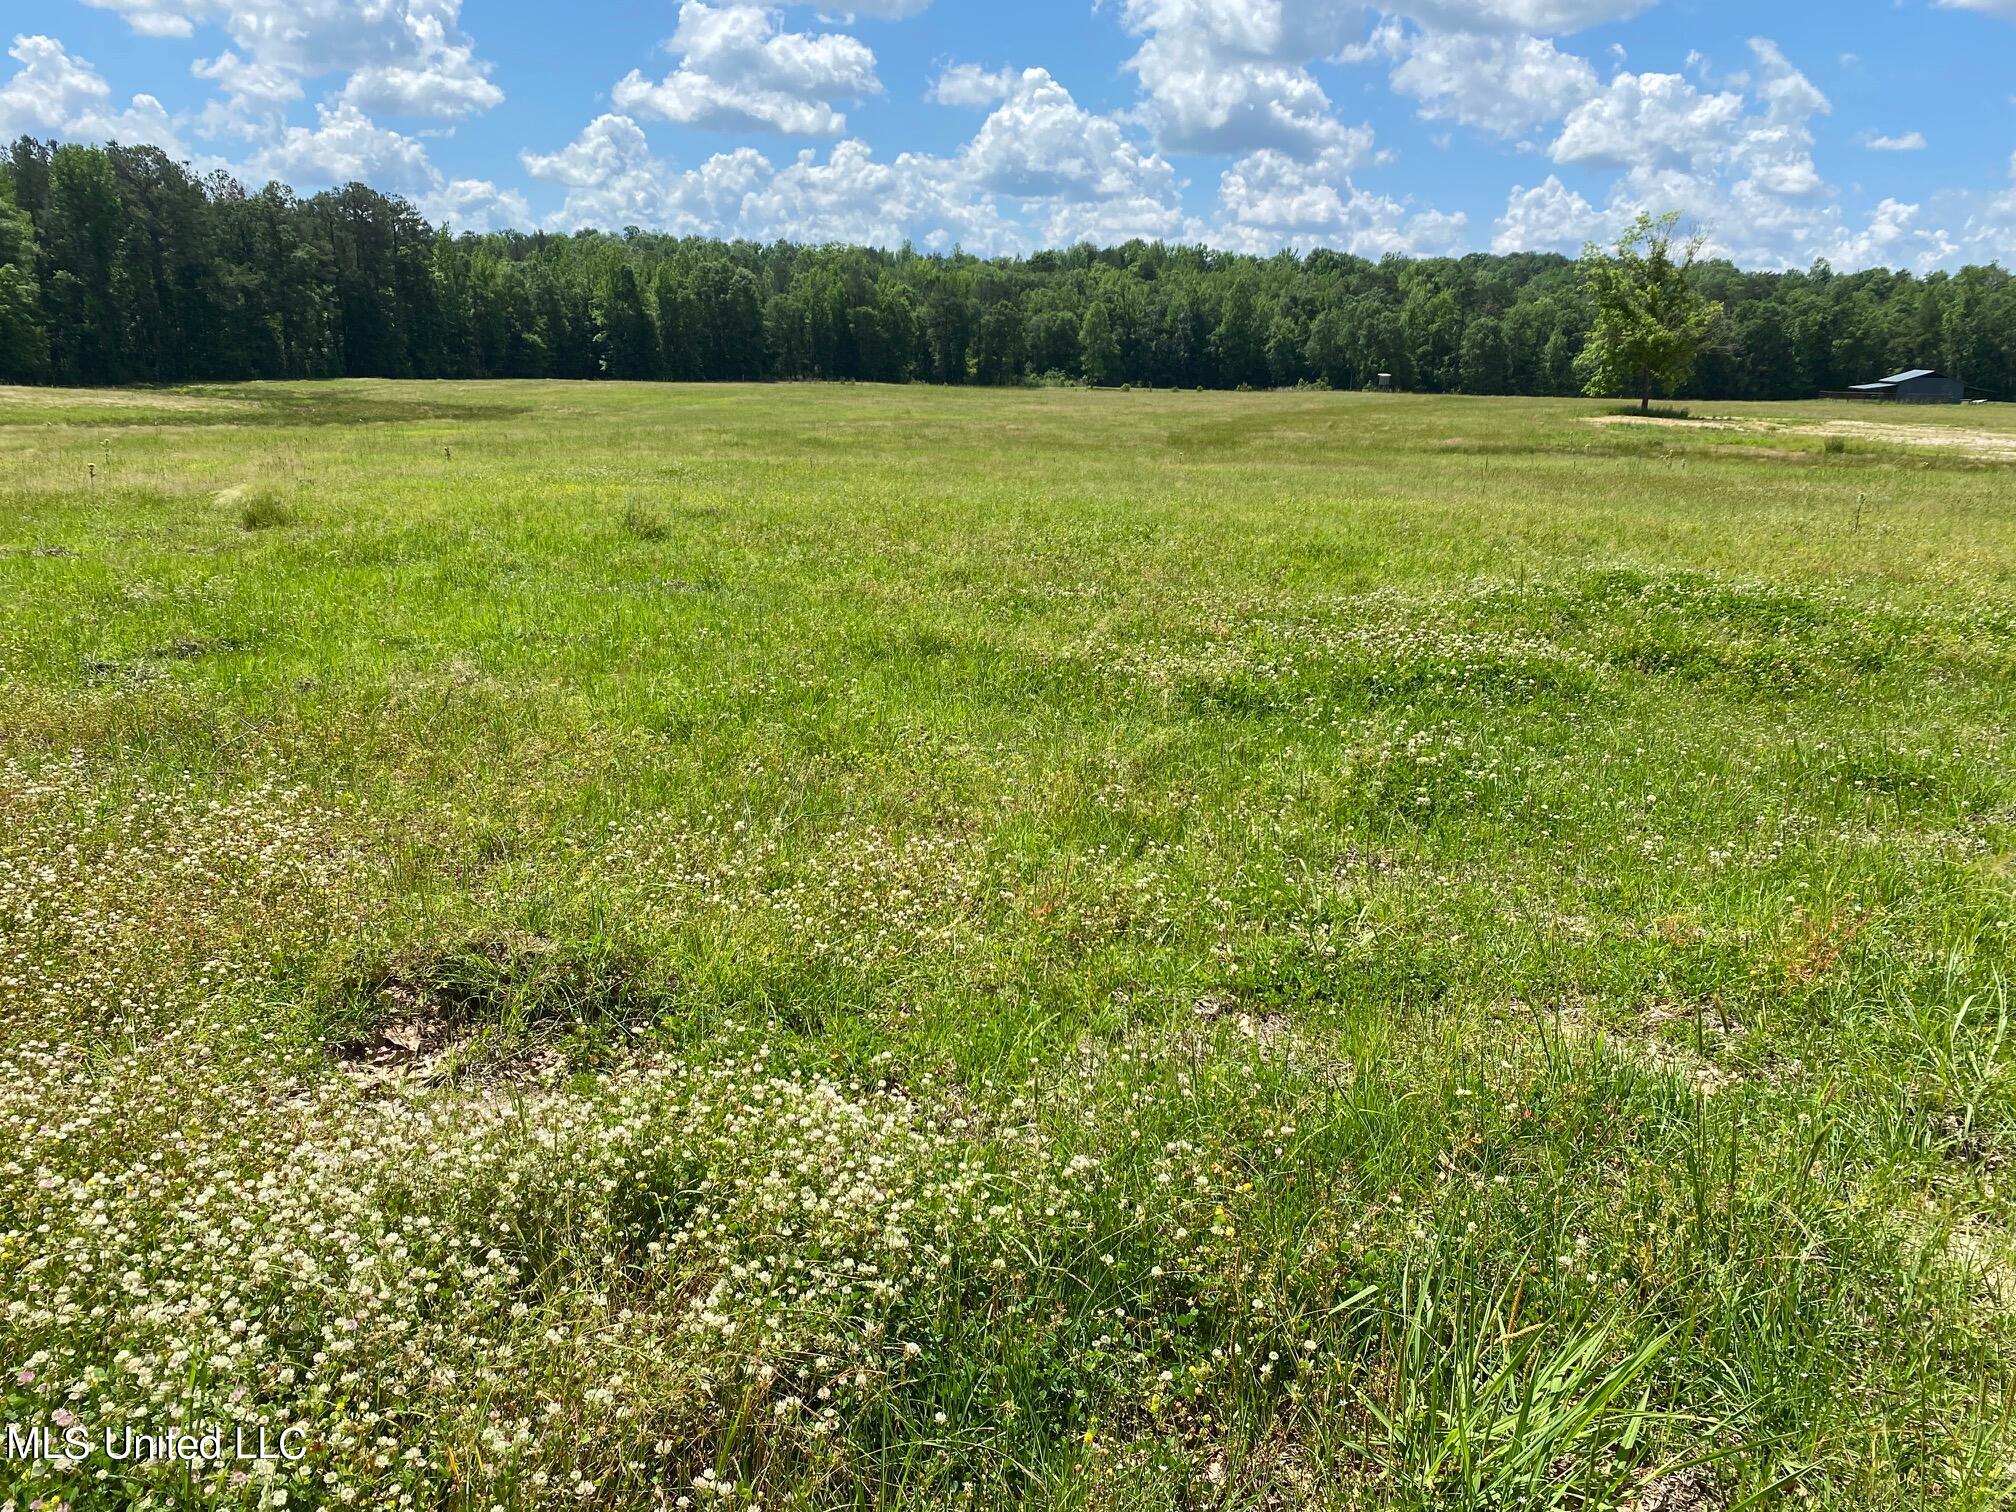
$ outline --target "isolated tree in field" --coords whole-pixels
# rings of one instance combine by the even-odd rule
[[[1657,218],[1641,213],[1608,254],[1593,243],[1585,247],[1580,269],[1585,291],[1594,309],[1594,322],[1577,364],[1589,395],[1638,394],[1641,413],[1648,411],[1655,383],[1670,393],[1688,381],[1700,353],[1721,321],[1722,305],[1703,296],[1693,285],[1691,274],[1700,241],[1685,242],[1676,259],[1672,236],[1679,215],[1672,212]]]

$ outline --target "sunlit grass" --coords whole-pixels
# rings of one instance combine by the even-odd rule
[[[310,1455],[272,1481],[203,1468],[0,1464],[17,1505],[555,1506],[1585,1507],[1999,1507],[2009,1493],[2016,1330],[2016,1090],[2008,995],[2016,662],[2016,464],[1940,437],[2016,433],[1995,408],[1897,416],[1906,429],[1843,453],[1820,425],[1890,417],[1855,406],[1722,406],[1683,427],[1613,424],[1606,404],[1384,396],[354,383],[125,395],[0,392],[0,1326],[10,1420],[300,1426]]]

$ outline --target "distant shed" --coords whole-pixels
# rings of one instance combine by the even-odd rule
[[[1934,370],[1915,368],[1896,373],[1878,381],[1853,386],[1848,390],[1827,396],[1889,402],[1931,404],[1961,404],[1965,398],[1965,386],[1960,380]]]

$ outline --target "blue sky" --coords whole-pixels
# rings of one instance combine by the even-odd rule
[[[48,0],[14,10],[9,59],[0,60],[0,133],[154,142],[197,165],[312,190],[355,177],[409,197],[431,217],[466,228],[599,226],[1008,251],[1141,235],[1254,251],[1331,246],[1362,253],[1575,248],[1644,210],[1680,209],[1717,252],[1750,266],[1937,267],[2016,259],[2016,0],[1847,0],[1741,5],[1718,0],[1027,0],[861,0],[852,10],[723,0],[566,6],[520,0]]]

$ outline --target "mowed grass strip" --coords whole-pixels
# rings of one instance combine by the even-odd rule
[[[2007,414],[1733,405],[1672,425],[1613,424],[1600,403],[1337,395],[359,382],[117,395],[0,392],[0,1365],[10,1421],[104,1434],[206,1424],[298,1430],[298,1463],[0,1463],[5,1496],[46,1505],[1005,1507],[2000,1507],[2016,1466],[2016,1042],[2009,1025],[2016,541]]]

